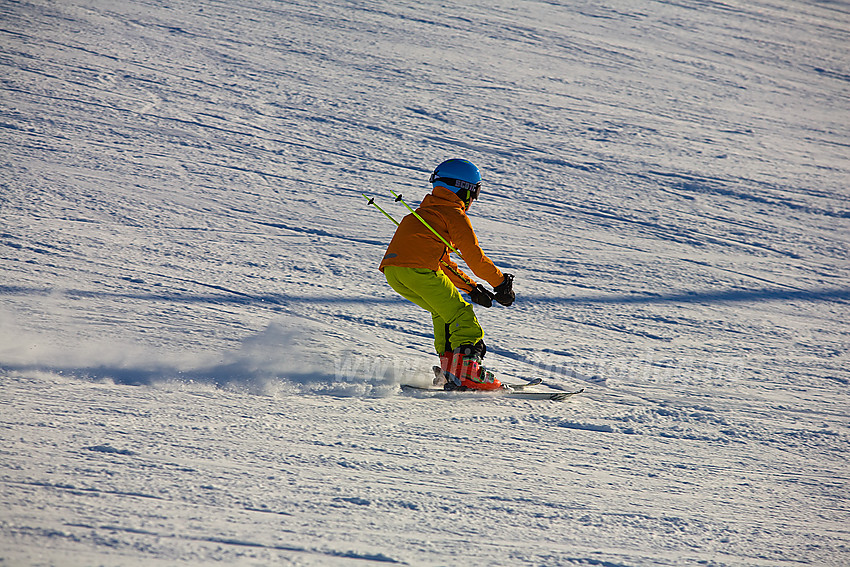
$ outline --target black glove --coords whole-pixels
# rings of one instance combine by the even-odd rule
[[[505,306],[511,306],[515,299],[515,294],[512,287],[514,276],[511,274],[504,274],[504,279],[501,284],[494,288],[495,293],[494,297],[496,301]]]
[[[495,296],[480,284],[477,284],[469,293],[470,299],[475,303],[488,308],[492,306],[492,301]]]

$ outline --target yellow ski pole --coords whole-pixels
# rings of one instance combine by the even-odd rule
[[[368,197],[365,193],[361,193],[362,196],[367,199],[368,203],[369,204],[374,206],[397,226],[401,223],[397,221],[388,213],[375,202],[374,198]]]
[[[462,258],[461,253],[433,228],[412,208],[404,200],[402,196],[391,190],[389,191],[395,196],[395,200],[402,202],[413,215],[422,222],[422,224],[438,237],[443,243],[459,257]]]
[[[399,222],[375,202],[374,198],[368,196],[364,193],[360,193],[369,202],[367,203],[374,206],[397,226],[400,224]],[[442,265],[447,268],[459,278],[473,288],[476,286],[469,278],[465,276],[446,262],[441,260]],[[419,220],[423,222],[423,224],[439,236],[433,228],[432,228],[414,212]],[[445,240],[440,237],[446,245],[453,249]],[[396,199],[400,201],[400,196]]]

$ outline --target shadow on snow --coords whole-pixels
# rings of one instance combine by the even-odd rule
[[[0,295],[41,296],[60,294],[71,298],[116,299],[181,303],[198,303],[282,306],[293,304],[393,304],[406,302],[400,297],[337,296],[299,296],[282,293],[256,294],[245,293],[206,284],[225,293],[202,293],[198,294],[175,292],[120,292],[43,288],[7,285],[0,285]],[[568,296],[518,295],[516,303],[580,305],[587,304],[655,304],[676,303],[685,304],[776,301],[783,302],[799,301],[812,302],[845,301],[850,299],[850,289],[830,288],[806,290],[802,289],[769,289],[763,288],[674,293],[666,294],[651,293],[647,294]]]

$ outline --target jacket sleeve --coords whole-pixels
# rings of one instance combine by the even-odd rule
[[[478,240],[467,215],[457,210],[457,215],[453,215],[449,223],[449,227],[453,243],[462,255],[464,260],[476,276],[485,280],[494,288],[502,283],[504,275],[484,253],[480,247]]]

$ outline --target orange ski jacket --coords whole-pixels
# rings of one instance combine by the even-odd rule
[[[464,203],[457,195],[445,188],[437,186],[423,200],[416,212],[433,228],[462,254],[463,259],[475,274],[495,287],[502,283],[504,275],[483,252],[465,210]],[[380,265],[381,272],[387,266],[409,267],[437,271],[443,269],[441,261],[446,263],[451,269],[443,270],[455,286],[464,291],[468,292],[477,285],[449,258],[449,250],[414,214],[407,214],[399,225]]]

